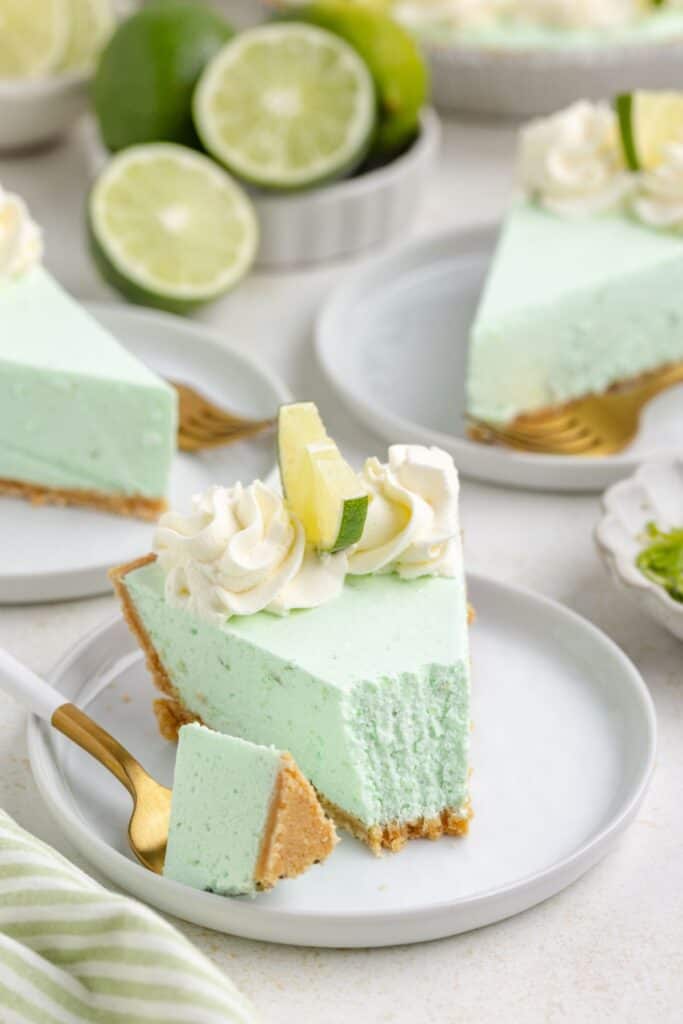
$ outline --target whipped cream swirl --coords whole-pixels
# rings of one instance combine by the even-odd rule
[[[521,132],[518,157],[518,180],[527,193],[550,211],[566,217],[582,217],[613,209],[619,205],[633,186],[632,177],[626,172],[618,139],[616,116],[607,105],[581,101],[548,118],[534,120]]]
[[[683,229],[683,141],[669,144],[666,148],[662,164],[653,171],[641,175],[633,206],[636,216],[644,223],[655,228],[674,229]]]
[[[460,530],[458,511],[459,479],[451,456],[439,449],[413,445],[395,445],[389,448],[388,463],[382,464],[375,458],[368,459],[361,475],[371,497],[363,537],[348,556],[349,572],[356,575],[396,571],[402,578],[411,579],[426,575],[455,576],[462,571]]]
[[[570,29],[607,29],[622,26],[635,21],[641,12],[640,0],[516,0],[515,9],[527,21],[539,25]]]
[[[282,615],[293,609],[313,608],[337,596],[343,587],[346,569],[346,555],[318,556],[306,548],[303,526],[289,512],[280,496],[258,480],[247,487],[238,484],[231,488],[213,487],[193,499],[193,512],[185,517],[171,512],[161,518],[155,535],[155,549],[165,576],[166,599],[169,603],[215,623],[226,622],[232,615],[250,615],[264,610]]]
[[[41,260],[43,249],[41,230],[31,218],[27,206],[19,196],[4,191],[0,185],[0,280],[4,277],[17,277],[25,273]]]
[[[454,27],[460,29],[487,27],[499,21],[505,13],[512,10],[515,5],[515,0],[432,0],[428,3],[423,0],[401,0],[392,7],[392,14],[405,26],[417,29],[427,27],[437,28],[441,26]]]

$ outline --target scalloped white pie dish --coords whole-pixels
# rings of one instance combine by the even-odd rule
[[[663,530],[683,526],[683,457],[670,462],[656,462],[643,464],[634,475],[613,485],[605,494],[603,500],[604,515],[596,528],[595,537],[598,549],[607,568],[618,586],[626,588],[647,614],[679,638],[683,640],[683,603],[677,602],[659,585],[645,576],[636,566],[636,557],[643,547],[642,537],[648,522],[653,521]]]

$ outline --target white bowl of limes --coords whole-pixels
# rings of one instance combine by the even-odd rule
[[[61,137],[87,107],[89,84],[96,57],[115,24],[111,0],[0,0],[0,150],[7,151],[23,149],[44,144]]]

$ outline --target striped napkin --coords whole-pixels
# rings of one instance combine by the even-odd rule
[[[0,810],[0,1021],[4,1024],[173,1024],[254,1024],[256,1017],[252,1007],[227,978],[195,949],[186,939],[147,908],[129,898],[105,890],[50,847],[21,829],[6,813]]]

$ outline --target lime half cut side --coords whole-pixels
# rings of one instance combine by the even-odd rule
[[[89,224],[93,254],[105,278],[132,301],[182,313],[222,295],[246,273],[255,258],[258,236],[257,224],[251,201],[226,172],[207,157],[175,144],[160,143],[131,147],[114,157],[96,182],[89,199]]]
[[[261,27],[242,33],[226,45],[203,72],[194,96],[194,117],[197,131],[206,149],[236,175],[259,187],[281,189],[305,188],[349,174],[364,158],[372,141],[376,116],[376,100],[371,74],[362,59],[346,42],[326,31],[296,22]]]
[[[683,92],[665,91],[641,91],[622,94],[616,98],[616,107],[623,150],[627,166],[634,171],[652,171],[662,163],[667,145],[676,142],[683,142]]]
[[[62,70],[79,71],[86,70],[92,67],[113,30],[115,22],[111,0],[67,0],[70,17],[70,28],[65,52],[61,64]]]
[[[58,66],[64,55],[69,33],[69,15],[68,0],[3,0],[0,4],[0,79],[40,77],[51,73]]]
[[[369,499],[359,478],[344,459],[336,445],[328,436],[316,406],[312,403],[297,403],[280,408],[278,431],[278,442],[280,469],[285,497],[292,512],[302,523],[309,543],[320,551],[331,552],[340,551],[358,542],[362,535],[366,519]]]

